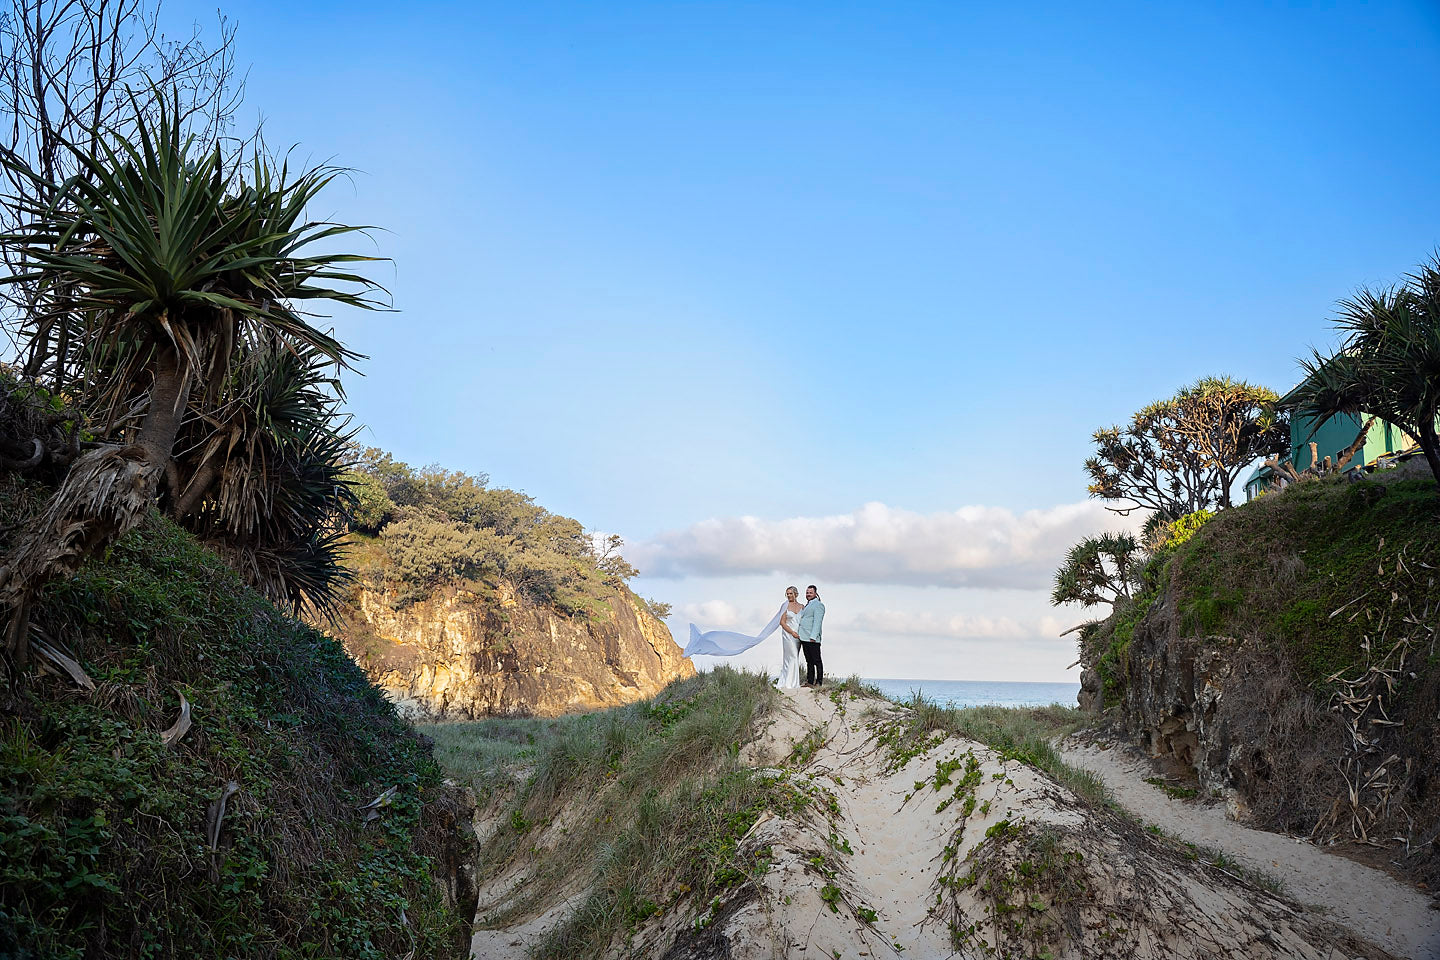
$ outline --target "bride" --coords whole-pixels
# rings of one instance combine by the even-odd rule
[[[782,609],[781,627],[784,632],[782,639],[782,658],[778,686],[782,689],[796,689],[800,687],[800,643],[798,630],[800,613],[804,610],[804,604],[798,602],[799,591],[794,585],[786,588],[786,603]]]
[[[800,667],[798,622],[805,605],[798,601],[798,589],[792,586],[786,589],[786,600],[759,634],[752,636],[730,631],[710,631],[702,633],[694,623],[690,624],[689,640],[683,654],[686,658],[699,654],[717,656],[734,656],[762,642],[779,627],[783,627],[782,640],[782,659],[778,686],[783,689],[794,689],[800,687]]]

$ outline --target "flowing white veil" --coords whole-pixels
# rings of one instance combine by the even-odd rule
[[[729,631],[712,631],[701,633],[694,623],[690,624],[689,640],[683,654],[686,658],[700,653],[715,656],[734,656],[756,645],[764,640],[776,630],[789,603],[785,600],[769,622],[758,635],[751,636]]]

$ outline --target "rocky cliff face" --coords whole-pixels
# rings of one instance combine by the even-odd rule
[[[549,716],[619,705],[652,695],[675,679],[694,675],[694,666],[684,657],[665,626],[623,587],[607,599],[610,611],[591,617],[568,617],[519,595],[503,583],[494,598],[451,590],[397,610],[386,595],[362,587],[343,627],[347,648],[407,716],[417,719],[460,720],[499,715]]]
[[[1173,597],[1163,595],[1137,625],[1118,679],[1112,686],[1111,718],[1121,730],[1156,757],[1193,776],[1204,795],[1225,799],[1231,817],[1251,821],[1253,803],[1265,808],[1261,821],[1273,819],[1275,808],[1290,805],[1301,791],[1309,789],[1327,764],[1345,753],[1347,738],[1338,717],[1324,709],[1323,701],[1295,678],[1294,670],[1284,653],[1259,640],[1216,635],[1188,636],[1179,628]],[[1082,674],[1081,708],[1100,713],[1104,695],[1098,670],[1089,665]]]

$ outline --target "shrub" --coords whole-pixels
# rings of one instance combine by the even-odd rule
[[[511,547],[506,540],[490,530],[478,530],[467,525],[428,518],[422,515],[388,524],[380,536],[387,562],[386,577],[397,583],[402,603],[420,599],[440,584],[458,579],[472,579],[502,570],[510,558]]]
[[[1203,509],[1183,516],[1167,524],[1164,529],[1164,534],[1159,544],[1159,549],[1177,547],[1187,542],[1215,515],[1212,511]]]
[[[386,493],[382,484],[371,474],[360,472],[350,472],[343,477],[356,497],[349,518],[350,528],[374,536],[396,515],[397,507]]]
[[[492,577],[504,577],[523,595],[569,614],[591,613],[606,608],[609,597],[638,572],[619,555],[620,537],[610,537],[598,548],[578,521],[546,511],[525,494],[513,490],[486,487],[489,478],[429,466],[417,470],[372,447],[361,453],[354,486],[359,502],[350,528],[358,534],[378,534],[378,541],[351,555],[369,584],[392,591],[400,606],[421,600],[446,584],[461,585]]]

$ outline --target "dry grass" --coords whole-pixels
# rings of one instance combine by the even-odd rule
[[[741,852],[738,841],[767,807],[794,802],[793,792],[774,778],[741,766],[738,752],[777,695],[765,677],[723,668],[671,684],[655,698],[615,709],[552,721],[496,720],[428,729],[452,775],[498,787],[525,778],[508,798],[501,826],[481,850],[481,877],[493,877],[518,868],[529,878],[519,893],[479,924],[490,928],[507,925],[580,890],[583,897],[574,912],[534,947],[539,957],[599,956],[620,937],[688,898],[701,902],[767,868],[763,854]]]

